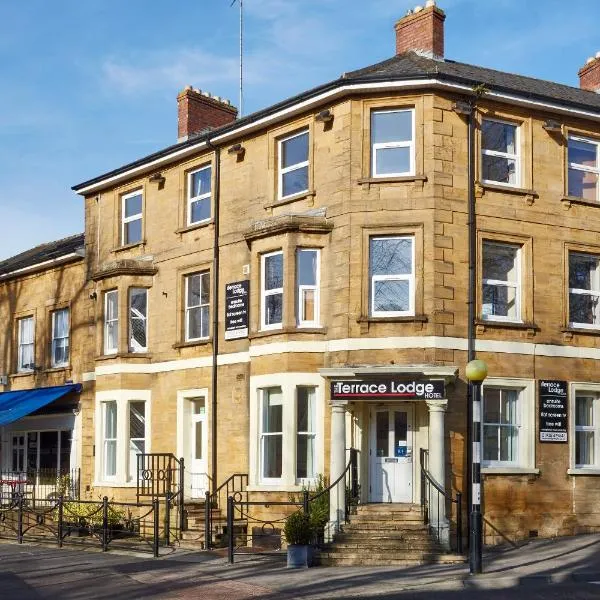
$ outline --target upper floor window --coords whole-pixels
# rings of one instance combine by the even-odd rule
[[[185,341],[194,341],[208,338],[209,334],[209,312],[210,290],[210,276],[208,271],[206,272],[192,274],[185,277]]]
[[[518,466],[520,462],[519,446],[520,440],[520,431],[521,391],[517,389],[505,388],[485,388],[483,396],[483,466],[508,466],[513,465]]]
[[[380,110],[371,112],[371,146],[372,176],[377,177],[414,175],[415,169],[414,109],[404,109],[402,110]]]
[[[600,202],[600,142],[582,138],[570,136],[568,142],[568,195],[595,202]]]
[[[211,179],[212,167],[209,165],[188,174],[188,194],[187,217],[188,225],[192,225],[198,223],[209,220],[211,216]]]
[[[279,141],[279,175],[279,198],[283,198],[308,191],[309,187],[309,132],[306,130],[280,140]]]
[[[283,288],[284,284],[283,261],[283,254],[280,250],[272,253],[261,255],[261,329],[275,329],[282,327],[283,315]]]
[[[569,323],[573,326],[587,328],[600,328],[600,256],[574,252],[569,252]]]
[[[521,287],[520,259],[521,247],[513,244],[484,241],[483,246],[482,269],[482,315],[484,319],[503,321],[521,321],[520,305]]]
[[[69,361],[69,310],[66,308],[52,312],[52,335],[51,358],[51,367],[59,367],[68,365]]]
[[[118,349],[118,290],[112,290],[105,293],[104,300],[104,354],[112,354],[117,353]]]
[[[145,288],[130,288],[129,293],[129,350],[132,352],[144,352],[148,349],[147,338],[147,326],[148,290]]]
[[[18,360],[17,369],[19,372],[30,371],[35,368],[35,356],[34,345],[35,325],[33,317],[26,317],[18,320]]]
[[[319,306],[320,302],[319,283],[319,257],[320,253],[318,249],[306,249],[302,248],[297,250],[296,254],[297,264],[297,322],[299,326],[319,326]]]
[[[482,178],[483,182],[516,186],[520,186],[519,129],[517,125],[497,120],[484,119],[481,126],[482,166]]]
[[[122,196],[122,230],[121,234],[122,244],[126,245],[138,243],[142,241],[142,223],[143,195],[141,190]]]
[[[370,281],[370,315],[380,317],[386,317],[414,315],[415,297],[415,253],[413,236],[370,237],[369,259]]]

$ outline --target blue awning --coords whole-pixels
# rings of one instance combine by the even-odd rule
[[[62,397],[72,392],[80,393],[82,388],[81,384],[68,384],[68,385],[13,391],[0,393],[0,426],[6,425],[28,415]]]

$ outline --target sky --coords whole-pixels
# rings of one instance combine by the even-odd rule
[[[32,246],[83,231],[83,201],[70,187],[170,145],[177,141],[176,96],[187,84],[238,102],[239,72],[239,7],[226,0],[0,0],[0,224],[0,261]],[[394,23],[418,0],[244,0],[244,115],[354,70],[391,57],[394,52]],[[600,0],[437,0],[447,16],[445,29],[447,58],[578,86],[577,70],[600,49]]]

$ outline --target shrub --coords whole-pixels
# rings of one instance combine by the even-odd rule
[[[314,531],[311,521],[310,515],[305,514],[301,511],[298,511],[291,514],[286,520],[284,527],[284,533],[286,540],[289,545],[308,545],[312,543]]]
[[[85,527],[102,527],[103,521],[103,516],[102,503],[87,503],[75,501],[70,501],[63,504],[63,520],[67,522],[74,522]],[[124,524],[125,520],[125,512],[116,508],[109,503],[108,506],[107,516],[108,526],[111,527]]]

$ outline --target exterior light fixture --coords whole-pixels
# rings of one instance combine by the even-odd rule
[[[552,119],[548,119],[544,122],[543,127],[546,131],[554,133],[558,133],[562,132],[562,125],[559,121]]]
[[[228,148],[227,153],[228,151],[228,154],[237,156],[239,158],[243,157],[245,153],[245,149],[240,142]]]
[[[452,108],[455,113],[463,115],[471,115],[473,111],[473,107],[469,102],[463,101],[457,101],[453,104]]]
[[[318,122],[326,123],[330,123],[334,120],[334,116],[330,109],[326,109],[321,111],[315,116],[315,120]]]
[[[149,178],[149,182],[156,183],[160,186],[164,184],[165,182],[165,178],[160,172],[152,174]]]
[[[483,541],[482,528],[481,495],[482,486],[481,475],[481,398],[482,384],[486,377],[488,371],[486,363],[481,360],[472,360],[466,366],[466,376],[471,387],[472,406],[472,435],[471,439],[473,445],[471,467],[472,495],[471,500],[470,523],[469,563],[471,574],[482,574],[482,549]]]

